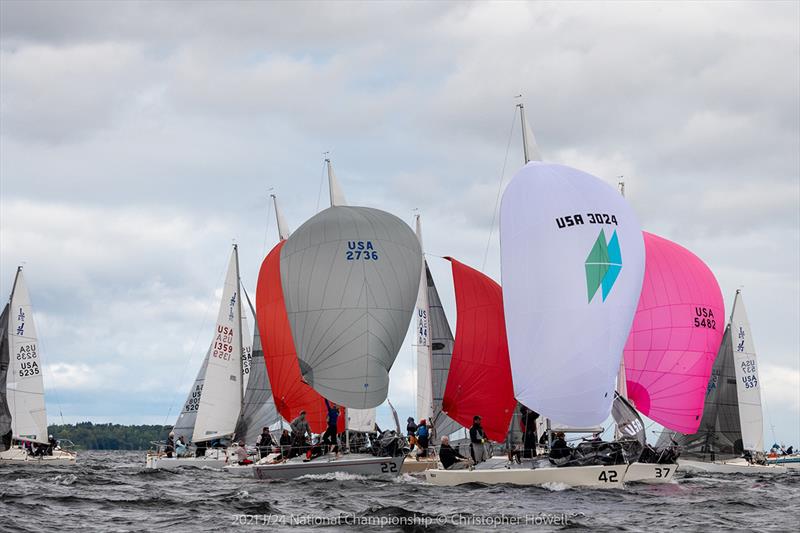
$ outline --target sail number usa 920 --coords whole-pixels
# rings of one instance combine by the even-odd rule
[[[347,241],[346,260],[351,261],[359,260],[370,261],[377,261],[379,257],[378,253],[375,249],[373,243],[370,241],[357,241]]]
[[[584,214],[577,214],[558,217],[555,220],[559,229],[586,224],[609,224],[618,225],[617,219],[614,214],[600,213],[586,213]]]

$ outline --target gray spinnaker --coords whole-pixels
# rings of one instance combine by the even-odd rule
[[[646,446],[646,436],[643,422],[637,410],[623,397],[619,393],[615,392],[614,402],[612,404],[612,416],[618,429],[619,434],[624,438],[637,440],[641,446]]]
[[[364,207],[334,206],[316,214],[291,235],[281,251],[281,278],[285,303],[303,379],[325,398],[347,407],[362,409],[376,407],[387,398],[390,370],[405,338],[412,315],[420,282],[421,248],[411,228],[399,218],[383,211]]]
[[[183,405],[181,412],[172,430],[175,434],[176,441],[182,435],[188,443],[193,435],[197,413],[205,379],[211,348],[209,350],[206,354],[200,369],[192,386],[186,400]]]
[[[662,433],[657,443],[658,448],[677,444],[681,449],[681,456],[707,461],[720,460],[741,457],[743,450],[742,436],[730,325],[728,325],[724,333],[719,353],[714,363],[708,385],[703,414],[699,428],[696,433],[688,435],[670,432]]]
[[[429,323],[431,332],[431,351],[432,361],[431,368],[433,411],[433,422],[435,434],[438,438],[449,435],[461,429],[460,425],[445,414],[442,410],[442,404],[453,351],[454,338],[451,330],[427,262],[425,262],[427,285],[428,306],[430,313]]]
[[[244,404],[241,416],[238,420],[235,431],[236,439],[243,440],[249,444],[254,444],[263,429],[281,420],[273,399],[271,386],[268,378],[259,329],[256,324],[252,345],[252,355],[250,367],[250,373],[244,397]],[[253,316],[257,316],[247,293],[243,290]]]
[[[10,444],[11,425],[12,419],[7,399],[6,390],[7,376],[10,364],[9,352],[8,329],[8,322],[9,304],[6,304],[0,316],[0,451],[5,451]]]

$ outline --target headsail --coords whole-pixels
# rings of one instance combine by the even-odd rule
[[[502,292],[500,286],[486,275],[451,258],[446,258],[451,262],[456,296],[457,314],[456,338],[444,395],[443,410],[454,420],[465,427],[471,427],[474,415],[482,416],[482,424],[489,438],[496,441],[504,441],[516,404],[514,397],[503,308]]]
[[[7,327],[8,331],[9,353],[10,362],[6,385],[6,394],[12,418],[12,430],[14,439],[43,443],[47,443],[47,419],[44,395],[43,376],[43,367],[29,294],[24,279],[21,266],[19,266],[12,291]]]
[[[699,427],[711,369],[720,345],[724,328],[724,304],[721,292],[714,275],[704,262],[688,250],[668,240],[644,231],[646,258],[645,275],[638,306],[631,331],[624,349],[625,371],[627,382],[627,396],[640,412],[669,429],[685,433],[694,433]]]
[[[281,250],[280,269],[284,299],[303,378],[325,397],[347,407],[363,409],[377,406],[386,399],[388,391],[388,373],[404,340],[412,315],[420,278],[421,253],[419,243],[408,225],[395,216],[380,210],[363,207],[335,206],[316,214],[291,235]]]
[[[236,245],[234,245],[223,289],[221,302],[210,351],[205,379],[196,418],[192,441],[201,442],[232,435],[239,415],[243,392],[242,375],[242,354],[250,351],[243,348],[244,340],[243,322],[241,318],[241,298],[238,275],[238,258]]]
[[[638,219],[629,205],[613,188],[590,174],[562,165],[531,162],[518,172],[504,192],[500,214],[502,285],[510,357],[516,397],[520,402],[544,416],[572,426],[590,426],[602,423],[610,413],[619,363],[641,290],[644,268],[644,246]]]
[[[737,383],[737,389],[743,448],[747,450],[764,452],[763,431],[763,415],[761,403],[759,374],[756,355],[749,322],[741,296],[741,291],[737,290],[731,316],[731,328],[733,356]]]
[[[12,418],[8,403],[6,390],[7,376],[10,364],[8,334],[8,320],[10,304],[6,304],[0,316],[0,451],[5,451],[10,446],[12,433],[11,428]]]
[[[362,432],[375,432],[376,414],[376,408],[362,409],[352,409],[348,408],[346,411],[347,420],[346,429],[348,430]]]
[[[244,399],[243,411],[237,422],[235,433],[237,439],[244,439],[246,443],[255,442],[263,427],[267,427],[279,421],[280,417],[272,397],[272,390],[267,373],[259,329],[256,325],[252,343],[252,358],[249,370]],[[255,317],[255,310],[246,291],[242,290],[251,311]]]

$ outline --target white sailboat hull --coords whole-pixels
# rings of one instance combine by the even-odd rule
[[[38,466],[68,466],[76,464],[77,454],[63,450],[54,450],[53,455],[37,456],[39,457],[32,456],[25,450],[19,447],[14,447],[0,453],[0,465],[15,465]]]
[[[308,462],[304,461],[300,458],[295,458],[282,463],[252,466],[255,478],[264,480],[277,479],[291,479],[307,475],[322,475],[336,473],[344,473],[367,476],[378,476],[383,475],[396,476],[400,474],[405,458],[404,456],[394,457],[379,457],[363,454],[351,454],[342,456],[338,459],[322,457]]]
[[[174,469],[184,467],[209,468],[214,469],[222,469],[228,462],[225,450],[208,450],[205,456],[197,457],[178,457],[174,456],[170,458],[163,453],[153,452],[148,452],[146,459],[146,468],[153,469]]]
[[[752,464],[741,458],[724,461],[705,462],[693,460],[679,459],[678,464],[678,469],[683,472],[698,473],[727,473],[760,474],[769,473],[776,474],[785,473],[787,470],[786,466],[769,464],[767,465],[758,465]]]
[[[421,473],[427,470],[441,468],[438,458],[431,457],[421,458],[419,460],[415,460],[410,454],[407,459],[403,464],[401,471],[401,473],[409,473],[407,474]]]
[[[779,465],[785,467],[789,469],[800,469],[800,454],[794,454],[786,456],[782,456],[775,458],[767,458],[768,465]]]
[[[677,468],[677,464],[659,464],[634,462],[630,464],[625,474],[624,482],[635,482],[652,484],[667,483],[671,482]]]
[[[454,486],[469,483],[528,485],[545,485],[552,484],[573,487],[614,488],[622,488],[628,464],[601,466],[525,468],[502,468],[463,470],[453,470],[433,469],[425,471],[426,479],[429,483],[440,486]]]

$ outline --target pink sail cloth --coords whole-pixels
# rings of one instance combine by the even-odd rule
[[[669,429],[687,434],[695,433],[699,427],[711,370],[719,348],[725,327],[724,303],[720,288],[712,272],[702,260],[680,245],[650,233],[643,232],[646,256],[645,273],[641,295],[630,334],[624,349],[624,361],[628,396],[640,412]]]

